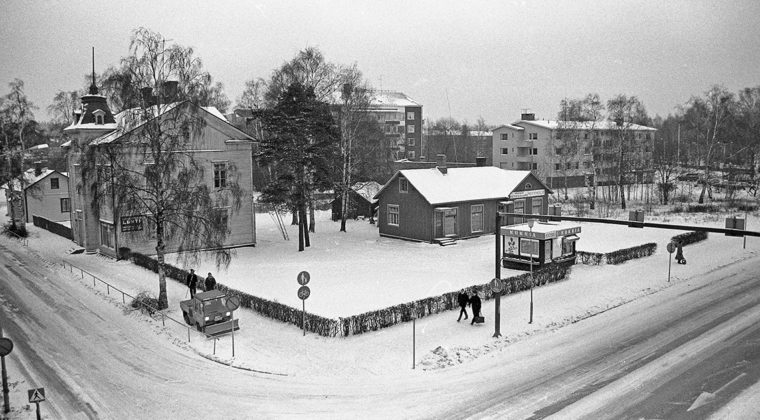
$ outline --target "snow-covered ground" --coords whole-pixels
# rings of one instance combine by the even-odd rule
[[[321,219],[309,250],[299,253],[293,240],[284,241],[266,214],[258,215],[258,247],[239,250],[228,270],[217,271],[210,263],[197,268],[202,275],[212,270],[220,283],[257,295],[298,307],[296,274],[302,270],[310,271],[312,295],[306,303],[306,309],[328,316],[343,316],[488,282],[493,274],[493,236],[467,240],[450,247],[378,238],[376,228],[363,221],[350,222],[346,233],[337,232],[338,224]],[[419,370],[436,370],[502,350],[512,342],[541,331],[554,329],[676,284],[685,283],[721,266],[756,255],[760,249],[760,238],[747,238],[747,249],[742,248],[742,239],[711,234],[707,241],[685,247],[688,266],[673,264],[671,279],[668,283],[668,254],[664,246],[679,230],[633,229],[619,226],[583,224],[578,249],[592,251],[609,251],[653,241],[660,246],[654,255],[617,266],[575,266],[567,280],[534,289],[534,324],[528,324],[529,293],[519,293],[501,298],[501,338],[493,339],[494,301],[484,302],[485,325],[473,326],[466,322],[456,323],[457,310],[418,319],[415,324],[416,354],[415,367]],[[412,365],[412,323],[406,323],[375,332],[340,338],[327,338],[308,333],[304,338],[298,327],[270,319],[248,310],[239,310],[241,330],[235,333],[235,354],[233,358],[230,335],[215,341],[190,330],[182,323],[150,321],[153,327],[144,332],[165,335],[180,347],[237,367],[304,377],[391,377],[408,375]],[[27,251],[54,263],[74,264],[133,295],[142,290],[157,293],[157,275],[132,264],[94,255],[68,254],[75,244],[29,224],[30,237]],[[102,307],[91,309],[109,311],[122,304],[121,296],[85,275],[75,271],[67,273],[60,268],[61,273],[72,280],[72,287],[85,287],[102,297]],[[168,280],[169,316],[181,321],[178,303],[186,297],[187,288]],[[724,222],[720,216],[669,217],[669,222],[720,226]],[[751,215],[749,226],[759,220]],[[12,392],[25,392],[23,385]],[[13,240],[2,238],[5,243],[14,244]]]

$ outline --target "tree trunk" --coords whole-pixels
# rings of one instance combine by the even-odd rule
[[[297,225],[299,224],[298,213],[298,209],[295,205],[291,210],[292,217],[291,221],[291,225]]]
[[[163,229],[159,223],[157,223],[157,245],[156,247],[158,267],[159,284],[158,303],[159,309],[163,309],[168,308],[168,301],[166,285],[165,268],[165,244],[163,238]]]
[[[346,232],[346,217],[348,205],[348,192],[345,188],[341,193],[341,221],[340,232]]]
[[[304,241],[304,232],[307,230],[305,226],[305,218],[300,209],[296,212],[294,212],[294,215],[297,215],[298,223],[299,240],[298,245],[298,251],[301,252],[305,250]]]
[[[313,196],[310,196],[309,203],[309,232],[314,233],[315,233],[315,210],[314,205],[315,207]],[[307,236],[307,245],[305,246],[309,246],[308,243],[308,234]]]

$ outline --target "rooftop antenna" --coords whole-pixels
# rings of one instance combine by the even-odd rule
[[[89,93],[90,95],[94,95],[98,94],[98,89],[96,85],[95,76],[95,70],[94,49],[94,45],[92,48],[92,83],[90,87],[89,88]]]

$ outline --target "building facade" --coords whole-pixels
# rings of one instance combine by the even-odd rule
[[[652,182],[654,141],[656,129],[636,124],[618,124],[609,121],[587,122],[536,120],[533,114],[522,114],[521,119],[511,124],[503,125],[493,130],[493,144],[492,149],[493,165],[503,169],[532,171],[551,188],[584,186],[596,181],[599,185],[617,183],[621,164],[628,183]]]
[[[547,215],[549,189],[529,171],[515,171],[503,170],[490,166],[450,168],[440,165],[434,168],[401,170],[397,172],[375,196],[378,200],[378,227],[381,236],[418,241],[444,243],[449,240],[491,234],[495,231],[495,217],[497,211]],[[510,217],[502,221],[504,225],[524,222],[521,218]],[[519,197],[514,200],[509,196]]]
[[[49,170],[45,169],[31,184],[24,188],[24,198],[26,222],[30,224],[33,220],[33,216],[39,216],[51,221],[58,222],[69,221],[71,209],[68,178],[67,174],[53,170]]]
[[[422,105],[401,92],[385,90],[375,90],[372,94],[372,98],[368,111],[371,116],[376,119],[383,129],[389,152],[388,158],[392,161],[406,159],[413,161],[419,160],[422,148]]]
[[[89,253],[97,252],[111,256],[118,256],[120,247],[147,254],[154,254],[156,244],[155,231],[147,214],[136,214],[123,210],[115,194],[110,198],[95,199],[93,184],[97,181],[97,174],[89,173],[82,166],[85,145],[95,149],[124,142],[125,146],[117,149],[120,154],[131,157],[125,161],[129,171],[142,172],[152,163],[147,160],[147,156],[133,150],[139,142],[126,142],[127,135],[138,139],[147,129],[143,121],[128,118],[136,112],[129,109],[115,116],[111,114],[104,97],[99,94],[93,83],[89,94],[82,97],[82,108],[75,117],[75,122],[64,131],[70,139],[68,161],[71,202],[71,224],[73,240]],[[225,187],[234,180],[242,191],[241,208],[219,207],[219,215],[227,224],[229,231],[224,247],[248,246],[256,244],[255,217],[252,196],[252,155],[253,139],[232,125],[214,108],[204,108],[186,101],[167,104],[154,118],[169,118],[168,113],[189,113],[194,118],[203,120],[197,132],[184,132],[187,139],[184,150],[175,151],[191,157],[203,170],[203,182],[215,201],[229,193]],[[167,243],[166,252],[179,250],[180,243]]]

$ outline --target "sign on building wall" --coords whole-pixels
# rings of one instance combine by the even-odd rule
[[[541,190],[516,191],[510,193],[509,196],[510,199],[516,199],[532,197],[540,197],[545,195],[545,190],[541,189]]]
[[[124,232],[143,231],[143,223],[142,216],[121,216],[121,231]]]

